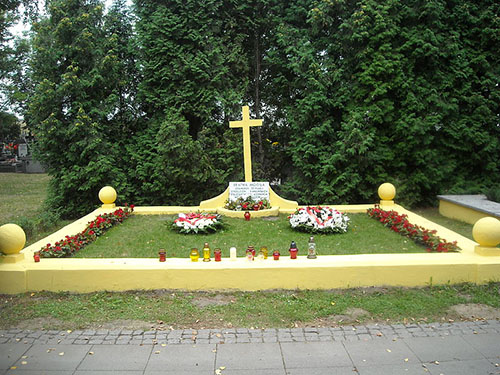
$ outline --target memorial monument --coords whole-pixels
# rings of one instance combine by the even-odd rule
[[[214,211],[228,216],[237,217],[243,217],[244,211],[232,211],[224,208],[225,204],[228,199],[233,200],[251,197],[255,200],[262,199],[268,200],[271,204],[271,208],[258,211],[252,213],[253,216],[277,216],[280,212],[287,213],[292,213],[299,207],[297,202],[284,199],[277,195],[270,187],[268,182],[252,182],[251,146],[250,137],[250,127],[255,126],[262,126],[262,119],[250,119],[249,106],[242,106],[242,120],[229,122],[230,128],[242,128],[243,132],[243,146],[244,160],[245,182],[230,182],[228,188],[220,195],[211,199],[200,202],[200,210],[207,211]]]

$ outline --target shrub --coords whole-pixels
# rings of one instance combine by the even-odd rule
[[[500,187],[494,187],[492,188],[491,188],[486,191],[486,195],[488,200],[500,203]]]

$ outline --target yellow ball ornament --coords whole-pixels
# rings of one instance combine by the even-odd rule
[[[381,200],[385,200],[388,201],[393,200],[396,194],[396,190],[394,186],[390,183],[384,183],[379,186],[378,190],[378,194]]]
[[[113,187],[109,186],[104,186],[99,192],[99,198],[103,204],[112,204],[116,201],[117,195],[116,191]]]
[[[26,236],[24,230],[19,226],[15,224],[6,224],[0,227],[0,252],[8,255],[15,254],[19,253],[23,248],[26,242]]]
[[[485,217],[480,219],[474,224],[473,229],[473,237],[476,242],[481,246],[486,247],[496,247],[500,242],[500,222],[498,219],[491,217]]]

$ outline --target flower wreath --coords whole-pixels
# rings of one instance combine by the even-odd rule
[[[177,218],[172,224],[172,228],[180,233],[188,234],[209,233],[215,232],[223,226],[221,215],[217,214],[203,213],[180,213]]]
[[[333,208],[327,207],[309,207],[300,208],[293,214],[289,217],[289,221],[292,228],[296,230],[312,233],[346,233],[350,222],[350,218],[346,215]]]

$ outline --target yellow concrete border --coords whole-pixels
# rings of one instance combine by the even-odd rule
[[[280,212],[280,207],[273,207],[269,209],[264,209],[256,211],[249,211],[251,215],[251,218],[263,217],[274,216],[278,216]],[[216,212],[224,216],[236,218],[244,218],[245,211],[238,211],[230,210],[223,208],[218,208]]]
[[[446,217],[465,222],[470,224],[474,224],[478,220],[485,217],[489,217],[493,215],[458,204],[441,199],[439,202],[439,213]]]
[[[233,262],[226,258],[221,262],[195,263],[183,258],[171,258],[162,264],[155,259],[44,259],[34,264],[32,254],[47,243],[53,243],[68,235],[72,235],[84,229],[87,223],[106,210],[100,208],[44,239],[24,249],[25,259],[14,263],[0,263],[0,292],[9,294],[40,290],[55,291],[88,292],[103,290],[157,289],[216,290],[228,289],[253,290],[280,288],[321,289],[366,286],[422,286],[434,284],[468,282],[481,283],[500,280],[500,256],[480,256],[474,252],[475,242],[436,224],[395,204],[391,208],[401,214],[407,214],[410,222],[431,229],[436,229],[439,236],[449,241],[457,241],[458,246],[462,249],[461,253],[439,254],[433,253],[411,254],[375,254],[319,256],[312,260],[300,255],[296,261],[282,256],[279,261],[268,260],[250,262],[241,257]],[[202,207],[136,207],[135,214],[156,213],[172,213],[188,208],[190,212]],[[344,212],[362,212],[373,205],[340,206],[330,205]]]
[[[280,212],[289,213],[293,213],[298,207],[297,202],[285,199],[276,194],[272,188],[269,188],[269,201],[271,205],[271,208],[278,208]],[[226,202],[229,197],[229,186],[224,192],[219,195],[215,197],[201,202],[199,208],[201,210],[215,211],[225,206]]]
[[[216,210],[217,208],[224,207],[226,202],[229,197],[229,186],[224,192],[219,195],[215,197],[201,202],[199,206],[200,210]]]

